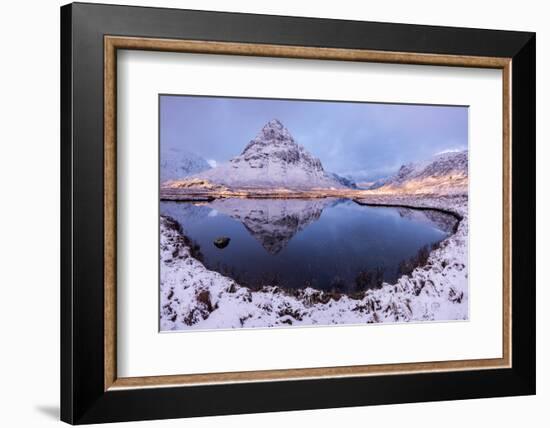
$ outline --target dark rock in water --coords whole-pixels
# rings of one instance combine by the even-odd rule
[[[214,244],[217,248],[222,249],[228,246],[230,239],[229,237],[219,237],[213,241]]]

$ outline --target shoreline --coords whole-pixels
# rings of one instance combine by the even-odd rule
[[[336,294],[313,289],[303,289],[289,294],[281,287],[265,286],[258,290],[253,290],[239,284],[233,280],[207,268],[190,255],[184,231],[168,227],[167,219],[161,216],[161,327],[162,331],[197,329],[266,327],[296,325],[318,325],[447,320],[468,320],[467,241],[468,232],[467,211],[467,196],[463,196],[371,195],[355,202],[359,204],[403,206],[413,209],[435,210],[445,212],[462,219],[456,223],[455,232],[441,242],[439,247],[430,252],[427,263],[414,269],[411,274],[402,276],[393,284],[383,283],[380,289],[368,290],[359,295]],[[181,260],[176,260],[174,254],[180,254]]]
[[[227,198],[266,199],[304,199],[337,198],[360,199],[375,197],[397,197],[401,196],[424,197],[447,196],[461,196],[467,194],[459,190],[454,192],[440,193],[430,193],[426,192],[410,193],[379,191],[376,189],[371,190],[365,189],[339,188],[298,189],[284,188],[276,188],[267,190],[264,188],[235,188],[233,189],[222,186],[215,186],[212,188],[197,188],[160,186],[160,201],[191,201],[199,199],[214,200],[212,199]]]
[[[288,194],[282,193],[248,193],[236,192],[220,193],[212,192],[177,194],[173,198],[167,195],[161,195],[160,202],[179,202],[183,203],[204,202],[212,202],[218,199],[278,199],[282,200],[287,199],[301,199],[308,200],[329,198],[348,199],[359,205],[365,206],[402,208],[426,211],[436,211],[453,217],[457,222],[454,227],[452,233],[456,233],[459,223],[465,218],[455,210],[440,207],[422,206],[411,203],[391,202],[398,197],[413,198],[420,198],[463,197],[467,198],[467,195],[458,194],[454,195],[410,194],[401,194],[379,193],[371,191],[360,190],[358,194],[352,195],[339,192],[330,194],[326,192],[318,193],[297,192]],[[390,201],[379,201],[383,198]]]

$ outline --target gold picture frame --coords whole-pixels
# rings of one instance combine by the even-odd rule
[[[510,368],[512,363],[512,299],[511,285],[512,271],[511,194],[512,176],[511,153],[512,58],[481,56],[434,54],[280,45],[116,36],[106,35],[103,40],[104,44],[104,327],[104,390],[206,385],[271,381],[333,378],[437,372]],[[502,85],[503,105],[502,113],[503,177],[503,280],[502,289],[503,301],[502,342],[502,358],[371,365],[216,373],[138,377],[118,377],[116,363],[117,322],[116,317],[116,187],[116,122],[117,50],[139,50],[220,55],[235,55],[307,59],[466,67],[498,69],[502,71]]]

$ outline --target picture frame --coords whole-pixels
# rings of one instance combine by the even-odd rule
[[[61,7],[61,420],[77,424],[355,406],[535,394],[535,33],[518,32],[199,11],[74,3]],[[503,252],[494,256],[503,260],[502,313],[502,358],[323,367],[132,377],[117,376],[117,52],[122,50],[242,56],[497,69],[502,71]]]

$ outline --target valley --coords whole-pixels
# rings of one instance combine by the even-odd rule
[[[468,227],[468,174],[467,151],[451,151],[437,154],[421,162],[404,164],[393,174],[362,186],[349,177],[326,171],[321,161],[299,145],[280,121],[272,120],[234,157],[213,167],[193,157],[192,165],[201,168],[179,177],[170,176],[160,184],[161,214],[161,330],[272,327],[294,325],[460,320],[468,319],[468,280],[467,257]],[[330,277],[337,267],[346,269],[347,275]],[[293,270],[293,260],[301,260],[301,269]],[[406,236],[411,236],[410,249],[405,252]],[[211,243],[224,239],[223,249]],[[349,229],[357,221],[357,230]],[[430,237],[431,230],[440,232]]]

